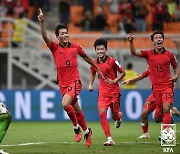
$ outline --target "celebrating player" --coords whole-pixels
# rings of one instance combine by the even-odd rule
[[[145,139],[151,138],[150,137],[148,129],[148,117],[150,113],[154,111],[156,107],[155,100],[152,93],[151,93],[149,97],[147,99],[144,104],[143,109],[141,116],[141,126],[143,133],[142,135],[137,138],[142,139],[146,138]],[[138,76],[132,78],[122,82],[122,84],[129,85],[127,84],[132,84],[145,78],[149,76],[150,73],[148,68],[147,70],[143,72],[143,73]],[[173,107],[171,111],[172,115],[180,116],[180,114],[176,107]],[[157,122],[162,122],[162,118],[160,117],[154,117],[154,121]]]
[[[163,47],[164,37],[164,36],[163,32],[157,31],[151,35],[151,40],[154,46],[154,49],[148,50],[136,51],[135,47],[133,43],[133,37],[130,33],[127,37],[128,40],[130,44],[130,51],[132,55],[140,57],[146,59],[149,66],[149,68],[150,72],[154,72],[150,74],[150,78],[152,83],[153,95],[156,103],[155,116],[159,117],[163,116],[163,124],[171,124],[171,120],[170,109],[173,102],[174,97],[173,82],[174,82],[178,79],[179,73],[179,69],[177,63],[177,61],[174,54],[167,50]],[[173,67],[174,71],[174,75],[172,76],[171,77],[170,70],[170,65]]]
[[[77,56],[78,54],[88,63],[93,66],[100,75],[101,77],[101,72],[90,56],[86,55],[84,51],[79,45],[69,42],[69,38],[68,29],[65,24],[58,24],[55,29],[55,35],[59,42],[59,44],[58,44],[53,41],[47,36],[44,21],[43,14],[40,8],[39,11],[38,19],[40,23],[42,37],[50,50],[53,56],[57,71],[57,81],[61,92],[63,97],[62,98],[62,105],[67,114],[71,120],[74,128],[75,135],[75,139],[78,143],[81,139],[82,135],[81,136],[81,131],[79,125],[80,125],[85,133],[84,137],[86,140],[86,146],[88,147],[91,145],[92,141],[91,137],[92,133],[92,129],[87,127],[83,112],[82,112],[78,103],[78,99],[77,97],[81,90],[82,86],[79,74],[77,60]]]
[[[11,122],[11,116],[9,112],[6,108],[4,104],[5,103],[0,102],[0,143],[1,143],[4,137],[5,136],[9,126]],[[0,154],[9,154],[1,149],[0,150]]]
[[[111,136],[110,129],[110,127],[107,118],[107,111],[110,106],[112,113],[112,118],[115,122],[115,126],[118,128],[120,127],[122,114],[120,111],[120,89],[118,83],[125,75],[125,72],[121,65],[118,62],[118,61],[111,57],[106,55],[107,49],[107,43],[108,43],[105,39],[101,38],[95,41],[94,45],[96,53],[98,58],[94,61],[100,69],[102,71],[104,78],[105,76],[105,81],[103,78],[99,78],[100,83],[99,88],[98,104],[98,108],[99,112],[101,125],[106,136],[107,140],[104,144],[106,146],[111,146],[116,145]],[[91,65],[91,75],[89,85],[89,91],[93,91],[93,83],[95,79],[96,73],[97,71]],[[117,77],[117,72],[119,72],[119,74]]]

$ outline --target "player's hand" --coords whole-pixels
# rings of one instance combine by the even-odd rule
[[[176,82],[178,78],[178,76],[171,76],[171,78],[169,80],[173,82]]]
[[[43,15],[43,13],[41,9],[39,9],[39,13],[38,18],[39,22],[42,22],[44,20]]]
[[[93,88],[90,84],[88,88],[90,93],[91,92],[93,91]]]
[[[112,84],[116,83],[116,81],[109,78],[107,78],[106,81],[108,84]]]
[[[127,35],[127,40],[131,43],[132,43],[134,38],[133,37],[131,33]]]
[[[129,81],[128,80],[120,82],[125,85],[128,85],[129,83]]]
[[[101,70],[97,71],[98,78],[103,78],[106,82],[106,79],[103,75],[101,71],[99,71]]]

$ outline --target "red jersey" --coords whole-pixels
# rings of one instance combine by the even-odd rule
[[[168,87],[173,87],[173,82],[169,80],[171,78],[170,69],[170,64],[174,69],[177,65],[177,62],[175,57],[173,53],[164,49],[164,50],[161,54],[155,53],[157,52],[153,49],[151,50],[145,50],[141,51],[141,57],[146,58],[147,62],[149,66],[150,74],[150,79],[152,83],[153,89],[154,90],[162,90]]]
[[[149,69],[146,70],[141,74],[143,78],[149,77],[149,78],[152,82],[151,74]]]
[[[148,77],[150,73],[150,71],[148,69],[146,70],[141,74],[143,78]]]
[[[83,57],[84,55],[85,57],[85,53],[84,51],[80,46],[73,43],[68,43],[68,45],[67,47],[63,47],[56,43],[52,41],[50,46],[49,47],[50,51],[51,50],[53,56],[57,71],[57,80],[59,85],[63,87],[66,87],[72,83],[76,80],[80,80],[80,76],[79,74],[78,67],[77,56],[78,54]]]
[[[109,56],[106,56],[105,61],[104,59],[103,63],[100,63],[98,59],[93,61],[95,62],[95,64],[99,67],[102,73],[105,78],[108,78],[113,80],[113,79],[117,78],[117,71],[121,73],[123,70],[122,66],[120,65],[118,61],[113,58]],[[120,89],[118,83],[110,84],[109,84],[106,82],[101,78],[99,78],[100,83],[99,86],[99,93],[104,94],[108,94],[108,96],[113,95],[120,92]],[[96,72],[96,70],[91,65],[91,71],[94,75]]]

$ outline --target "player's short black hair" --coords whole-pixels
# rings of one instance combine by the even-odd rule
[[[107,51],[107,47],[108,41],[107,40],[103,38],[101,38],[97,39],[94,43],[94,48],[97,49],[95,48],[99,45],[104,45],[104,46]]]
[[[67,29],[68,32],[68,28],[67,25],[66,25],[63,23],[60,24],[58,24],[55,28],[55,35],[58,36],[59,36],[59,30],[62,29]]]
[[[133,68],[133,64],[132,63],[128,63],[126,67],[128,68],[126,69],[132,69]]]
[[[151,36],[151,41],[154,41],[154,35],[159,34],[161,34],[163,38],[164,41],[164,33],[161,31],[155,31]]]

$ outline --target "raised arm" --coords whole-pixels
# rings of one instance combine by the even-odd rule
[[[48,46],[50,46],[51,42],[52,42],[51,39],[48,38],[45,27],[43,13],[41,9],[39,9],[39,12],[38,19],[40,23],[41,33],[43,39],[47,45]]]
[[[130,45],[130,49],[131,55],[132,55],[136,56],[141,57],[141,52],[140,51],[136,51],[133,41],[134,39],[131,33],[127,35],[127,40],[129,41]]]

